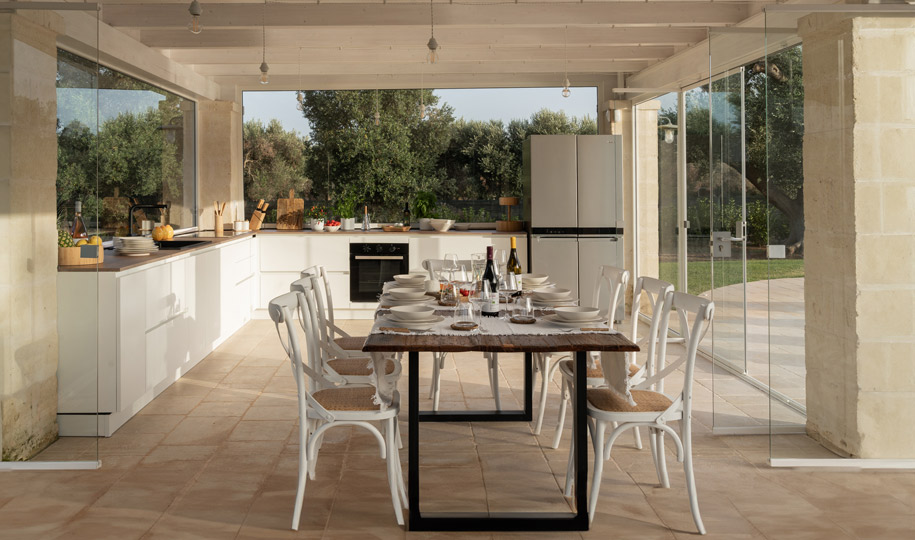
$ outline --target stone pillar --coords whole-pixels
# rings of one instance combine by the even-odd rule
[[[56,123],[56,34],[17,15],[0,13],[0,237],[4,240],[0,253],[0,419],[0,444],[3,460],[22,460],[30,458],[57,437],[57,370],[58,364],[56,190],[57,156]]]
[[[212,230],[214,223],[213,201],[228,201],[225,212],[224,223],[230,226],[237,213],[241,216],[243,203],[242,146],[242,108],[239,103],[231,101],[201,101],[197,103],[198,111],[197,147],[198,177],[198,227],[202,230]]]
[[[915,405],[915,151],[915,54],[915,18],[851,17],[819,14],[801,20],[799,27],[804,49],[805,120],[804,153],[806,355],[808,432],[828,447],[844,455],[865,458],[915,458],[915,428],[910,414]]]
[[[650,101],[638,105],[634,115],[632,106],[623,102],[616,102],[616,108],[621,111],[621,121],[613,124],[613,134],[623,135],[623,211],[625,223],[624,248],[626,267],[632,275],[631,281],[633,285],[638,275],[658,277],[658,150],[657,127],[660,102]],[[633,215],[633,198],[634,172],[638,183],[638,208],[637,215]],[[636,122],[636,130],[637,168],[633,168],[633,116]],[[635,254],[634,233],[637,227],[638,234],[638,267],[637,272],[633,264]],[[631,298],[631,288],[627,293],[627,303]]]

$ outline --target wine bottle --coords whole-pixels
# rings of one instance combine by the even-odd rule
[[[487,246],[487,260],[482,279],[483,285],[483,300],[481,308],[481,312],[483,316],[498,317],[499,313],[499,305],[498,278],[495,270],[493,258],[493,246]]]
[[[403,225],[407,227],[411,226],[411,217],[409,209],[409,205],[410,204],[406,203],[405,204],[403,212]]]
[[[516,237],[512,236],[511,239],[511,248],[506,267],[506,273],[515,275],[517,290],[522,290],[521,277],[522,269],[517,251],[516,241]]]
[[[88,238],[88,232],[81,214],[81,201],[75,201],[75,214],[71,230],[71,236],[75,239],[83,239]]]

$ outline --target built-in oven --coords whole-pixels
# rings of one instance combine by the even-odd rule
[[[350,302],[376,302],[381,294],[385,282],[392,281],[394,275],[409,273],[409,245],[405,243],[351,243],[350,248]]]

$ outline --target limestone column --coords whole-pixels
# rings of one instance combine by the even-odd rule
[[[230,225],[237,215],[243,214],[242,135],[242,108],[239,103],[231,101],[200,101],[197,105],[198,128],[197,132],[198,192],[198,227],[202,230],[212,230],[214,225],[213,201],[228,201],[224,223]]]
[[[0,253],[0,420],[0,444],[3,460],[22,460],[30,458],[56,438],[58,344],[57,321],[57,263],[56,198],[57,148],[56,129],[56,34],[17,15],[0,13],[0,237],[4,240]]]
[[[614,108],[621,111],[621,121],[613,123],[613,134],[623,135],[623,213],[625,222],[624,245],[626,267],[632,275],[631,282],[634,283],[639,274],[658,278],[658,152],[657,127],[660,102],[650,101],[638,105],[634,113],[631,103],[615,101]],[[633,206],[633,186],[637,183],[638,187],[637,212]],[[638,268],[633,264],[636,254],[634,239],[636,228],[638,239]],[[636,139],[633,139],[632,121],[636,122]],[[636,161],[633,167],[633,143],[636,149]],[[627,293],[627,303],[631,296],[631,288]]]
[[[915,458],[915,428],[910,414],[915,406],[915,151],[915,54],[915,18],[851,17],[819,14],[807,17],[798,24],[803,43],[805,135],[804,139],[805,269],[806,351],[808,432],[828,447],[844,455],[866,458]]]

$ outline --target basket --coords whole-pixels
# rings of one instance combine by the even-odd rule
[[[104,250],[102,246],[93,246],[98,248],[97,253],[97,257],[82,257],[82,248],[87,246],[80,246],[78,247],[58,247],[58,264],[61,266],[70,266],[96,264],[101,264],[104,260]]]

